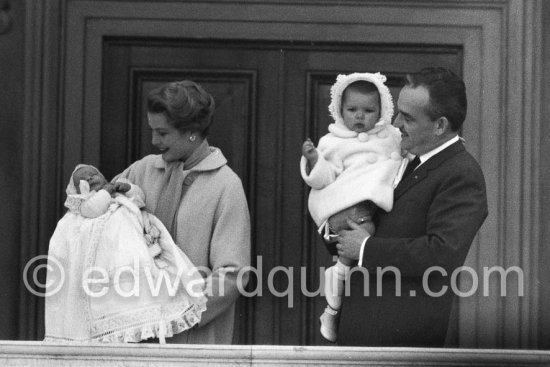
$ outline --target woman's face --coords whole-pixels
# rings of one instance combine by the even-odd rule
[[[192,154],[196,147],[195,143],[190,141],[191,132],[182,132],[169,124],[165,116],[160,113],[148,113],[148,123],[152,130],[152,144],[161,151],[163,160],[169,162],[180,160],[184,161]]]

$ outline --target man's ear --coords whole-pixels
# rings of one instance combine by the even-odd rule
[[[446,134],[450,129],[450,123],[446,117],[444,116],[440,116],[435,122],[434,128],[436,136],[440,136]]]

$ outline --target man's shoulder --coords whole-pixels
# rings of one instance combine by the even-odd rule
[[[430,168],[428,175],[433,178],[439,177],[439,180],[450,182],[451,181],[483,183],[485,182],[484,176],[481,168],[478,162],[470,152],[468,152],[461,142],[458,142],[456,147],[450,146],[431,159],[435,159]]]
[[[478,162],[474,156],[466,149],[463,144],[459,142],[460,146],[463,148],[459,150],[453,155],[449,159],[449,166],[460,167],[467,169],[475,170],[481,172],[481,168]]]
[[[449,170],[461,168],[477,169],[481,170],[479,163],[467,149],[462,142],[457,142],[446,148],[431,158],[426,162],[431,169],[437,168],[442,169]]]

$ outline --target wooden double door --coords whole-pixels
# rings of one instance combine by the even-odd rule
[[[217,107],[209,138],[210,144],[221,148],[231,167],[241,178],[247,196],[252,222],[252,264],[256,269],[248,286],[249,296],[241,296],[236,337],[241,344],[324,344],[318,330],[318,318],[324,307],[324,299],[318,294],[322,268],[330,266],[332,260],[324,248],[307,213],[307,188],[300,177],[299,166],[302,143],[307,136],[316,142],[325,133],[331,120],[328,110],[330,99],[330,87],[339,73],[379,71],[388,76],[388,84],[396,101],[404,73],[428,66],[445,66],[461,74],[463,52],[459,47],[350,44],[197,40],[165,40],[112,38],[104,40],[102,76],[101,129],[101,170],[110,177],[126,168],[131,162],[155,151],[151,144],[151,133],[147,124],[145,103],[147,92],[166,82],[185,79],[195,80],[214,96]]]

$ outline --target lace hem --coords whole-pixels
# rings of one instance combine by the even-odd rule
[[[46,335],[44,342],[65,343],[88,343],[92,342],[107,343],[135,343],[152,338],[158,338],[162,344],[165,338],[170,337],[192,328],[200,322],[202,312],[206,310],[206,306],[204,302],[201,304],[192,304],[181,312],[181,307],[173,306],[158,306],[157,311],[163,311],[164,317],[155,318],[151,318],[151,308],[144,309],[122,318],[118,317],[113,317],[98,321],[93,328],[96,332],[90,339],[78,340],[50,335]],[[124,324],[128,318],[141,321],[137,322],[130,326],[114,328],[112,324]],[[100,334],[97,334],[97,330],[107,330],[103,327],[108,327],[108,331],[104,331]]]
[[[143,309],[123,317],[118,316],[112,317],[107,317],[94,323],[92,330],[92,340],[107,343],[118,343],[137,342],[151,338],[159,338],[162,342],[165,337],[171,337],[176,334],[180,333],[191,328],[200,322],[202,312],[206,310],[205,302],[200,304],[192,304],[182,309],[182,305],[155,306],[156,311],[149,308]],[[151,317],[152,314],[157,317]]]

